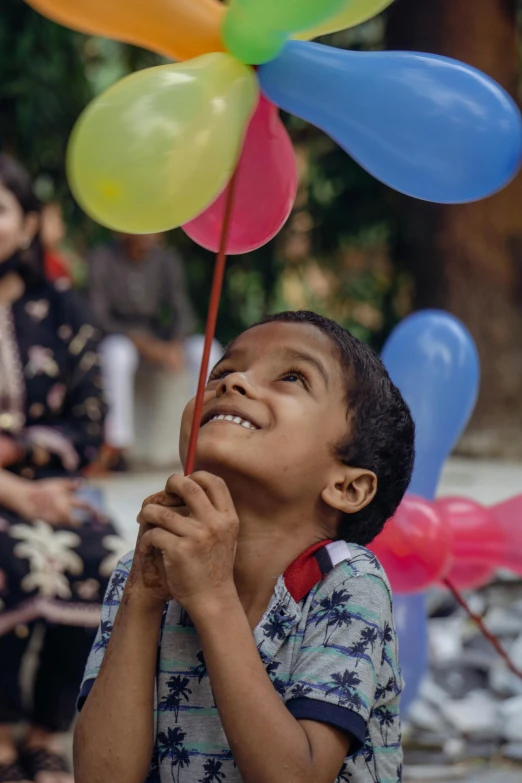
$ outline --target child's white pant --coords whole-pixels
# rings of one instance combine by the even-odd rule
[[[130,339],[123,335],[111,335],[103,340],[100,347],[101,362],[105,385],[105,389],[109,403],[109,411],[106,421],[105,432],[106,442],[113,447],[124,449],[132,446],[134,442],[134,380],[140,361],[140,357],[137,349]],[[192,335],[184,341],[187,369],[190,375],[191,389],[192,394],[196,393],[200,364],[203,352],[204,338],[200,335]],[[211,369],[221,358],[223,351],[218,342],[214,341],[211,350],[209,365]]]

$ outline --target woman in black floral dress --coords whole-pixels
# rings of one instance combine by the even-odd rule
[[[100,605],[109,576],[125,546],[108,521],[90,510],[77,494],[79,471],[95,458],[102,441],[105,406],[101,388],[97,349],[97,334],[84,304],[74,292],[51,285],[43,278],[41,249],[38,236],[39,208],[26,173],[11,159],[0,154],[0,783],[32,779],[40,783],[73,783],[63,761],[57,734],[68,729],[74,715],[75,701],[84,665],[100,615]],[[35,627],[44,625],[45,631],[29,711],[23,703],[20,687],[20,668]],[[12,724],[27,720],[31,726],[19,758],[12,736]]]

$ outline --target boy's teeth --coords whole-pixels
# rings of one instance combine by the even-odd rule
[[[245,420],[238,416],[220,414],[213,417],[210,421],[228,421],[242,426],[247,429],[255,430],[256,428],[247,420]]]

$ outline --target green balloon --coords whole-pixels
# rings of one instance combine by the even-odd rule
[[[255,65],[265,63],[275,59],[283,48],[288,38],[288,34],[270,31],[266,31],[261,36],[259,26],[250,24],[250,20],[242,14],[227,14],[224,20],[222,34],[226,49],[244,64]]]
[[[352,0],[232,0],[224,19],[222,31],[223,40],[228,51],[241,61],[251,65],[263,64],[277,57],[287,40],[293,34],[321,23],[335,15]]]

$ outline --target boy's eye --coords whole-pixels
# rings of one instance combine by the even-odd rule
[[[233,370],[221,368],[217,367],[211,374],[209,378],[208,383],[214,382],[222,379],[233,372]]]
[[[282,376],[281,380],[288,383],[301,383],[305,388],[309,388],[309,383],[307,377],[301,372],[297,370],[290,370]]]

